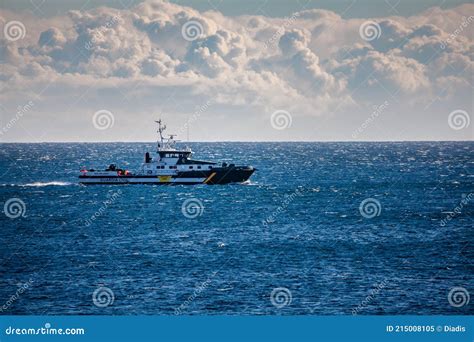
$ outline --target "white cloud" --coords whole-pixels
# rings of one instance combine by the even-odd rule
[[[3,91],[0,98],[5,108],[3,117],[18,105],[19,98],[33,95],[45,105],[34,109],[61,108],[56,114],[58,124],[67,120],[66,113],[96,111],[98,106],[117,107],[118,115],[125,115],[124,123],[130,121],[130,115],[120,111],[133,109],[139,121],[157,110],[166,110],[176,115],[176,122],[182,122],[195,106],[210,98],[219,106],[209,110],[206,122],[213,123],[213,115],[235,115],[239,108],[259,123],[276,109],[286,109],[294,115],[295,137],[299,136],[297,118],[323,117],[329,120],[343,109],[348,117],[355,110],[363,117],[363,106],[382,103],[381,97],[396,97],[397,102],[413,104],[413,111],[421,115],[420,108],[424,108],[435,98],[444,99],[446,106],[469,105],[469,99],[459,97],[472,82],[474,47],[472,38],[473,22],[453,37],[453,33],[474,8],[472,4],[448,10],[434,8],[414,17],[367,18],[378,23],[381,29],[380,37],[367,43],[359,35],[359,27],[366,19],[343,19],[333,12],[321,10],[305,10],[282,19],[256,16],[226,17],[216,11],[201,13],[193,9],[161,1],[147,1],[128,11],[103,7],[89,11],[71,11],[68,16],[40,20],[27,15],[4,11],[2,21],[21,20],[27,28],[28,33],[25,39],[13,42],[3,39],[0,50],[3,63],[0,73]],[[195,40],[183,39],[182,27],[189,21],[195,21],[202,30]],[[129,101],[121,108],[114,97]],[[51,89],[61,89],[63,101]],[[13,140],[18,139],[19,132],[12,130]],[[451,88],[441,96],[436,93],[445,88]],[[341,140],[341,133],[334,131],[334,137]],[[270,140],[275,132],[270,132],[266,135]]]

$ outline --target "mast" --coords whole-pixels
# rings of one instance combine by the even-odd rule
[[[166,129],[166,125],[162,125],[162,120],[160,119],[154,122],[158,123],[158,132],[160,136],[160,140],[161,144],[162,147],[164,142],[163,133]]]
[[[158,128],[157,132],[158,132],[160,136],[160,140],[157,143],[157,150],[164,149],[162,148],[167,149],[176,150],[175,145],[179,140],[175,140],[176,134],[169,134],[167,139],[163,136],[163,132],[166,130],[167,126],[163,124],[161,119],[157,120],[154,121],[158,124]],[[188,153],[192,151],[187,147],[185,149]]]

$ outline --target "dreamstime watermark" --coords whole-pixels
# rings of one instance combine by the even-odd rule
[[[474,193],[469,193],[469,194],[465,196],[453,210],[453,212],[450,212],[442,221],[441,219],[440,225],[443,227],[449,222],[456,216],[460,214],[461,214],[463,208],[471,201],[473,196],[474,196]]]
[[[378,118],[380,114],[381,114],[385,111],[389,104],[389,103],[390,102],[386,101],[385,102],[378,106],[373,106],[373,111],[369,117],[352,133],[352,138],[355,139],[374,121]]]
[[[381,204],[377,199],[373,198],[367,198],[360,203],[359,210],[360,214],[365,218],[370,219],[380,215],[382,209]]]
[[[380,26],[377,22],[371,21],[366,21],[360,25],[359,29],[359,33],[361,38],[366,41],[371,41],[377,39],[381,36],[382,31]]]
[[[184,133],[184,132],[188,130],[190,124],[197,121],[202,114],[208,110],[212,103],[212,101],[208,100],[204,103],[204,104],[198,107],[187,121],[180,129],[178,133],[178,135],[180,135]]]
[[[15,116],[8,121],[5,126],[2,127],[0,131],[0,136],[1,136],[8,132],[27,112],[31,110],[31,109],[34,105],[34,102],[30,100],[25,104],[21,106],[18,106],[17,109]]]
[[[466,18],[465,16],[462,17],[462,21],[458,28],[453,31],[449,36],[449,38],[445,40],[440,44],[440,48],[444,50],[448,44],[449,44],[455,40],[472,22],[474,20],[474,16],[470,16]]]
[[[281,35],[285,32],[286,28],[293,24],[297,19],[300,15],[300,13],[294,13],[290,18],[286,17],[283,22],[283,23],[272,36],[272,37],[265,42],[264,43],[264,47],[265,49],[275,44]]]
[[[4,207],[4,214],[8,217],[12,219],[14,219],[20,217],[25,217],[26,209],[26,205],[24,201],[19,198],[10,198],[5,202]]]
[[[212,280],[215,276],[219,272],[215,271],[205,281],[198,285],[196,287],[191,295],[177,308],[175,308],[174,313],[176,315],[181,315],[186,308],[188,308],[191,303],[205,290],[208,288],[211,283]]]
[[[199,21],[194,20],[190,20],[185,23],[182,27],[181,32],[183,38],[188,41],[193,41],[203,36],[204,33],[204,29],[202,25]]]
[[[280,309],[291,304],[292,300],[292,295],[291,291],[287,288],[283,287],[277,287],[279,288],[275,288],[271,291],[270,298],[271,303],[277,308]]]
[[[50,323],[45,323],[44,327],[36,328],[18,328],[10,326],[5,329],[5,334],[8,335],[85,335],[85,328],[53,328]]]
[[[25,38],[26,34],[26,30],[25,26],[22,22],[14,20],[6,23],[3,30],[5,39],[6,39],[13,42],[21,39]]]
[[[468,113],[466,111],[458,109],[451,112],[448,117],[448,123],[450,127],[454,130],[460,130],[466,128],[470,125],[470,117]]]
[[[453,287],[448,294],[448,301],[450,305],[457,308],[462,307],[469,304],[470,299],[470,295],[467,289],[463,287]]]
[[[285,198],[282,202],[281,205],[278,206],[276,210],[272,211],[272,213],[262,222],[263,226],[266,227],[270,224],[274,222],[275,222],[277,216],[284,212],[290,203],[294,201],[294,199],[298,196],[303,196],[303,190],[297,188],[294,192],[287,196]]]
[[[183,215],[187,218],[192,219],[202,215],[204,211],[204,206],[201,200],[200,200],[196,198],[189,198],[191,199],[187,199],[182,203],[181,210]]]
[[[94,291],[92,295],[92,298],[94,305],[100,308],[103,308],[113,304],[115,299],[114,293],[110,288],[103,286],[101,286],[94,290]]]
[[[105,130],[109,128],[113,127],[115,120],[114,116],[110,111],[103,109],[94,113],[92,120],[94,127],[99,130]]]
[[[20,285],[16,291],[15,294],[10,297],[5,303],[5,304],[0,307],[0,312],[3,312],[8,310],[9,308],[20,296],[22,294],[31,287],[34,281],[30,278],[26,283]]]
[[[89,218],[85,220],[85,226],[88,227],[99,217],[102,216],[109,206],[116,202],[118,198],[122,195],[122,191],[118,189],[118,191],[112,194],[107,200],[103,201],[101,207]]]
[[[366,308],[373,300],[378,293],[387,286],[387,282],[388,281],[384,280],[383,281],[370,291],[370,293],[356,308],[352,309],[352,315],[356,315],[362,310]]]
[[[283,110],[276,110],[276,111],[272,113],[270,120],[271,125],[274,129],[281,130],[291,127],[292,122],[292,118],[291,114],[287,111]]]
[[[116,15],[112,17],[112,19],[107,21],[105,25],[100,26],[97,30],[92,31],[92,36],[91,40],[85,43],[85,49],[90,50],[91,50],[96,43],[100,40],[104,40],[104,34],[106,30],[110,28],[117,23],[121,19],[121,15]]]

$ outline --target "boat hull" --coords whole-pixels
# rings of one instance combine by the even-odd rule
[[[249,167],[228,167],[226,168],[216,168],[206,171],[195,171],[179,172],[175,174],[149,175],[97,176],[84,174],[79,177],[79,183],[86,185],[97,185],[101,184],[106,185],[143,184],[160,185],[187,185],[206,184],[211,185],[235,183],[241,183],[247,181],[256,169]]]

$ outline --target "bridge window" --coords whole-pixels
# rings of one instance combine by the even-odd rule
[[[197,169],[201,169],[201,166],[197,166]]]
[[[193,166],[189,166],[189,169],[193,169]]]

